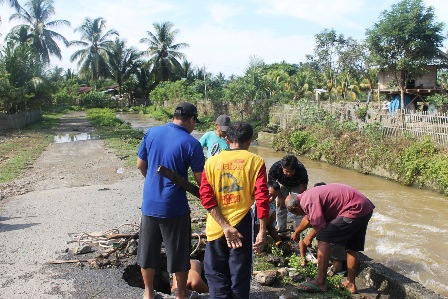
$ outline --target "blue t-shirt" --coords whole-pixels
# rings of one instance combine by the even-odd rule
[[[207,158],[213,156],[223,150],[228,150],[229,146],[226,142],[225,138],[223,138],[219,137],[216,133],[216,131],[211,131],[207,132],[200,138],[199,143],[200,141],[202,148],[207,147],[207,155],[206,153]]]
[[[191,165],[192,172],[202,172],[204,166],[205,160],[202,147],[197,139],[190,135],[186,128],[169,122],[167,125],[154,127],[146,133],[140,145],[138,152],[138,157],[143,160],[148,162],[148,168],[144,184],[143,194],[142,211],[143,215],[164,218],[171,218],[183,215],[190,211],[186,195],[186,191],[181,187],[173,183],[168,179],[157,173],[157,168],[162,165],[172,170],[186,179],[188,178],[188,170]]]

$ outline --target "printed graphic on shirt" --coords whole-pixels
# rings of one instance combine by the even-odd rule
[[[220,182],[220,187],[219,191],[225,193],[237,192],[238,191],[239,191],[244,189],[238,184],[238,180],[230,173],[224,173],[221,175]]]
[[[214,143],[212,147],[211,148],[210,152],[210,156],[214,156],[216,154],[220,152],[219,144],[218,143]]]

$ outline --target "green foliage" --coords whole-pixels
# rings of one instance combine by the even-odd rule
[[[54,105],[77,105],[79,100],[79,96],[72,92],[68,92],[67,90],[63,89],[52,95],[52,98]]]
[[[426,172],[428,178],[429,178],[428,182],[434,182],[436,188],[440,189],[444,194],[448,195],[448,153],[439,153],[431,158],[430,158],[426,166],[427,167]]]
[[[35,123],[20,130],[8,132],[4,135],[8,137],[0,142],[0,155],[3,159],[1,162],[1,168],[0,183],[9,182],[19,177],[41,154],[50,143],[54,141],[52,131],[58,126],[61,115],[59,114],[49,113],[45,112],[42,117],[42,121]]]
[[[165,122],[171,120],[173,116],[173,114],[169,112],[165,109],[163,107],[155,106],[149,106],[151,107],[146,107],[145,112],[153,118],[157,120],[163,121]]]
[[[286,128],[285,130],[281,131],[277,134],[276,134],[274,138],[273,145],[274,150],[279,151],[292,152],[293,150],[293,146],[291,142],[290,141],[291,135],[294,131],[294,129],[292,128]]]
[[[103,109],[97,108],[93,108],[95,109],[91,109],[87,110],[86,114],[88,118],[94,125],[99,127],[118,128],[130,128],[130,125],[126,123],[118,118],[117,118],[114,110],[105,108]]]
[[[439,94],[435,94],[431,96],[428,96],[426,100],[430,103],[434,104],[437,108],[439,108],[444,104],[448,104],[448,96],[446,95]]]
[[[331,164],[343,167],[356,168],[357,171],[368,174],[383,170],[389,172],[390,177],[405,185],[433,188],[448,195],[448,151],[441,151],[429,137],[420,140],[405,136],[384,138],[381,123],[372,123],[365,126],[361,135],[356,132],[356,122],[336,123],[328,118],[327,125],[315,124],[317,125],[302,126],[298,128],[290,127],[276,134],[273,144],[275,150],[279,150],[307,155],[309,159],[324,160]]]
[[[442,33],[444,24],[440,22],[436,22],[436,18],[433,7],[425,8],[423,0],[403,0],[391,6],[391,10],[382,12],[379,19],[379,22],[374,24],[372,28],[367,30],[366,35],[366,41],[375,64],[386,70],[398,71],[397,85],[403,88],[406,80],[418,78],[418,76],[423,74],[425,68],[437,54],[442,44],[444,37]],[[406,79],[400,77],[406,74]]]
[[[81,94],[79,97],[79,104],[81,107],[90,108],[115,108],[116,106],[116,102],[112,100],[110,96],[105,93],[104,93],[92,91],[90,92]]]
[[[136,150],[144,135],[142,131],[133,129],[129,124],[116,117],[115,111],[111,109],[105,108],[103,109],[95,108],[87,110],[86,114],[89,120],[99,129],[99,133],[102,139],[104,139],[106,144],[109,148],[113,149],[116,155],[127,161],[127,166],[135,165],[136,161]]]
[[[436,148],[434,142],[428,138],[426,138],[421,141],[414,143],[405,150],[401,157],[401,162],[397,170],[399,174],[399,180],[406,185],[412,185],[416,183],[421,185],[425,184],[418,178],[423,175],[426,171],[428,164],[436,152]]]
[[[310,262],[309,261],[305,267],[301,267],[301,259],[300,255],[294,254],[287,258],[289,267],[294,268],[296,273],[306,278],[313,278],[317,276],[318,269],[316,264]],[[347,290],[341,289],[341,283],[342,275],[336,275],[331,277],[327,277],[328,290],[322,298],[340,298],[351,299],[352,296]]]
[[[171,82],[170,81],[160,82],[154,90],[150,92],[150,98],[153,103],[158,106],[162,106],[165,102],[169,101],[173,103],[177,103],[183,101],[195,103],[203,97],[198,93],[197,93],[193,87],[184,81],[180,80],[179,81]]]
[[[317,274],[317,267],[314,263],[308,262],[306,266],[304,267],[301,266],[301,256],[294,253],[292,255],[287,258],[288,262],[288,264],[290,267],[295,269],[297,273],[305,277],[313,278],[318,275]]]
[[[357,132],[359,130],[358,125],[358,123],[353,121],[345,121],[341,124],[342,130],[349,132]]]
[[[379,123],[370,123],[364,127],[364,131],[363,132],[364,134],[370,141],[375,142],[379,141],[383,139],[382,125]]]
[[[284,255],[283,250],[279,247],[274,244],[271,247],[271,252],[274,256],[279,257],[283,257]]]
[[[299,153],[297,154],[302,154],[306,153],[312,148],[316,147],[318,141],[311,133],[304,131],[296,131],[291,135],[290,140],[294,147],[295,152]]]
[[[356,117],[359,119],[364,121],[367,115],[367,113],[368,107],[359,107],[355,112]]]

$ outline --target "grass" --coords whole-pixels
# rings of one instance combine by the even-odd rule
[[[131,126],[115,116],[115,111],[108,109],[100,109],[96,108],[87,110],[87,117],[94,124],[98,131],[98,133],[105,142],[106,146],[112,149],[117,156],[126,161],[126,166],[135,166],[137,158],[136,154],[140,143],[144,135],[145,134],[141,131],[133,129]]]
[[[19,130],[2,132],[0,136],[0,183],[7,183],[19,177],[21,173],[37,159],[45,148],[52,142],[54,137],[52,132],[57,127],[60,118],[62,114],[58,112],[49,112],[44,113],[42,121]]]
[[[295,269],[295,273],[304,278],[303,281],[298,282],[294,282],[292,278],[288,276],[277,278],[277,283],[272,287],[279,287],[294,286],[309,279],[313,279],[317,274],[317,265],[309,262],[306,267],[300,267],[300,256],[293,254],[287,258],[289,268]],[[353,297],[348,291],[339,288],[342,279],[343,279],[342,275],[337,275],[332,277],[327,277],[328,291],[323,293],[315,294],[310,294],[303,292],[298,292],[297,298],[301,299],[305,298],[309,299],[313,298],[330,299],[349,299]],[[267,247],[263,253],[254,256],[254,271],[276,270],[277,269],[272,263],[268,262],[271,255],[278,256],[278,252]],[[272,254],[268,252],[272,250]]]

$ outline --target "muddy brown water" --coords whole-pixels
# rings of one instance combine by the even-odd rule
[[[435,192],[406,187],[379,177],[364,175],[354,171],[333,166],[326,163],[313,161],[299,156],[300,161],[306,166],[310,180],[309,187],[317,182],[342,183],[353,186],[361,191],[372,200],[376,207],[375,211],[369,226],[366,242],[365,254],[377,262],[381,263],[403,275],[422,284],[426,287],[444,296],[448,296],[448,271],[446,254],[448,250],[448,198]],[[118,116],[130,123],[134,128],[144,130],[162,123],[152,120],[145,115],[131,114],[119,114]],[[253,145],[249,150],[265,158],[267,169],[274,163],[282,158],[286,154],[282,152],[276,152],[270,148]],[[199,138],[203,133],[194,131],[192,135]]]

